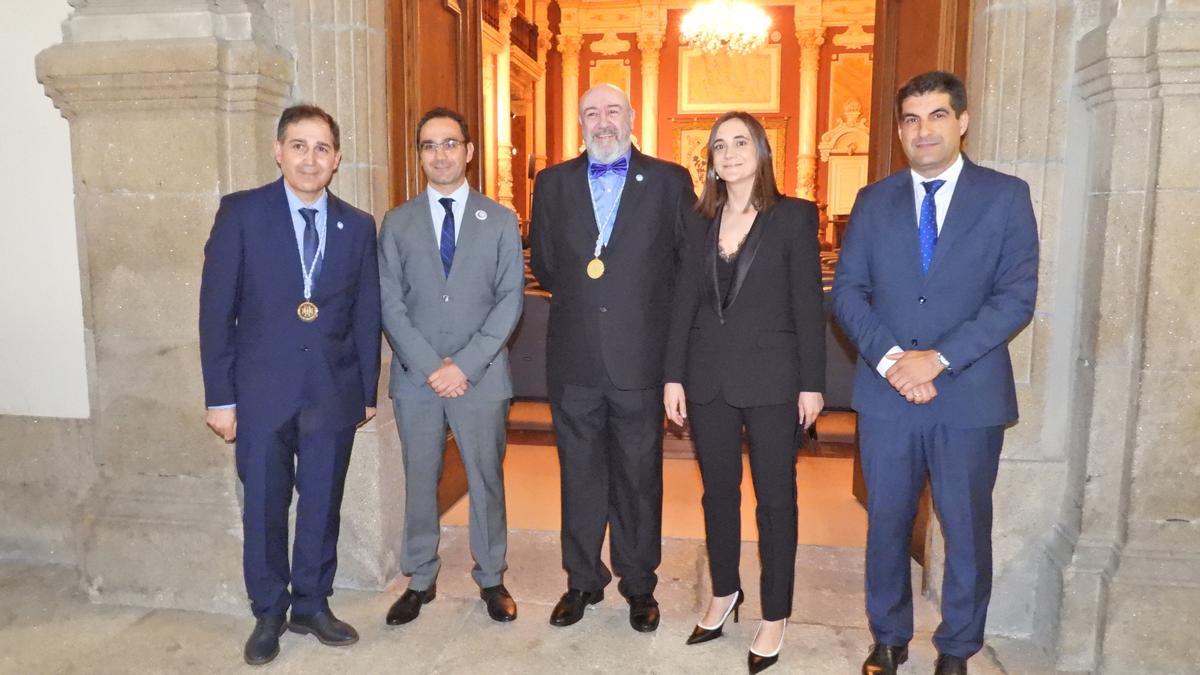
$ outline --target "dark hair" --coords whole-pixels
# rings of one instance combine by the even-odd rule
[[[458,112],[445,107],[436,107],[423,114],[418,123],[416,129],[418,140],[423,126],[429,121],[436,118],[448,118],[454,120],[459,125],[463,138],[463,142],[471,142],[470,136],[465,118]]]
[[[896,116],[898,121],[902,115],[902,104],[908,98],[936,92],[949,94],[950,102],[956,118],[960,116],[967,108],[967,97],[964,84],[955,74],[943,71],[929,71],[915,76],[902,85],[896,95]]]
[[[777,188],[773,167],[772,152],[763,126],[757,119],[748,113],[740,111],[730,111],[719,117],[712,126],[707,144],[707,165],[703,190],[694,209],[706,218],[714,218],[727,201],[728,197],[726,185],[717,176],[713,160],[713,147],[718,129],[724,123],[732,119],[741,120],[748,129],[757,152],[758,164],[751,193],[750,204],[759,211],[765,210],[775,204],[781,196]]]
[[[328,125],[331,131],[335,151],[340,149],[340,129],[334,118],[320,107],[309,104],[300,104],[289,107],[282,112],[277,127],[277,141],[281,142],[285,140],[288,127],[293,124],[306,119],[320,119]]]

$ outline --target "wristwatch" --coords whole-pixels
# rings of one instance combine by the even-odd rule
[[[936,358],[943,368],[947,371],[953,371],[949,362],[940,351],[935,351]]]

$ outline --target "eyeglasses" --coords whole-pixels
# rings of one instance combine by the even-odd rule
[[[462,140],[454,139],[446,139],[440,142],[432,141],[422,141],[418,143],[418,147],[421,153],[433,155],[437,153],[439,149],[444,151],[449,154],[455,152],[460,147],[464,146],[466,142]]]

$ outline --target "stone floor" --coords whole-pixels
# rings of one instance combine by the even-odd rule
[[[384,626],[385,611],[406,585],[402,577],[383,593],[339,590],[331,600],[335,613],[357,627],[362,640],[349,648],[326,648],[307,636],[285,633],[277,660],[256,670],[241,663],[241,645],[253,622],[246,616],[90,604],[70,568],[3,563],[0,571],[0,673],[24,674],[217,673],[441,673],[744,673],[746,651],[759,617],[756,573],[743,579],[748,596],[740,624],[729,624],[724,638],[695,647],[683,643],[709,594],[702,541],[666,539],[657,595],[664,615],[658,632],[640,635],[628,627],[626,606],[614,590],[576,626],[555,629],[547,624],[548,613],[565,585],[555,533],[515,530],[510,537],[510,570],[505,581],[519,603],[519,620],[508,625],[490,622],[470,578],[466,531],[446,527],[438,597],[413,624],[398,628]],[[870,641],[862,610],[862,549],[803,546],[798,557],[794,611],[781,660],[772,673],[857,673]],[[1003,642],[997,650],[990,646],[970,661],[972,674],[1054,672],[1041,666],[1045,659],[1023,643]],[[932,603],[919,597],[911,659],[901,673],[930,673],[935,655],[928,638],[938,619]],[[748,573],[758,568],[754,545],[746,545],[741,568]]]

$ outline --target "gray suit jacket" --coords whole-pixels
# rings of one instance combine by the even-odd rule
[[[500,400],[513,396],[506,343],[521,315],[525,270],[515,213],[474,190],[470,190],[449,278],[444,273],[426,192],[387,213],[382,223],[378,248],[384,333],[394,352],[390,374],[390,393],[393,398],[437,398],[425,379],[440,366],[444,357],[452,357],[472,383],[463,399]]]

